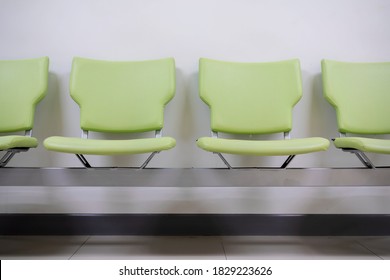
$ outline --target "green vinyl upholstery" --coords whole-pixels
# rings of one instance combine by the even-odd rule
[[[0,60],[0,103],[1,107],[0,114],[0,133],[8,135],[0,136],[0,151],[7,151],[0,161],[0,167],[4,167],[17,152],[26,151],[30,148],[34,148],[38,146],[38,140],[31,136],[34,120],[34,115],[36,106],[45,96],[48,84],[48,71],[49,61],[48,57],[41,57],[43,58],[16,60]],[[14,134],[21,131],[25,131],[25,135]]]
[[[336,109],[337,122],[339,131],[343,137],[334,138],[334,145],[338,148],[352,152],[357,153],[358,157],[362,156],[369,162],[363,161],[364,164],[369,167],[375,167],[362,153],[363,152],[390,154],[390,140],[373,138],[372,135],[390,134],[390,124],[389,120],[390,114],[389,106],[390,102],[390,62],[361,63],[353,62],[344,62],[329,60],[322,60],[323,93],[328,102]]]
[[[169,137],[134,139],[125,140],[87,139],[72,137],[66,137],[52,136],[44,144],[51,150],[67,153],[97,155],[113,155],[146,153],[172,149],[175,145],[175,139]]]
[[[268,156],[287,156],[293,154],[295,155],[309,153],[315,151],[319,151],[326,150],[328,146],[326,139],[315,137],[296,139],[270,140],[244,140],[228,139],[208,137],[203,137],[198,140],[198,146],[207,151],[219,153],[223,153],[243,155]]]
[[[390,140],[386,139],[379,139],[363,137],[340,137],[334,139],[334,143],[337,148],[346,149],[354,149],[366,152],[385,154],[390,154]]]
[[[211,129],[215,136],[219,133],[258,135],[278,133],[289,133],[292,128],[292,110],[302,96],[301,74],[298,60],[263,63],[252,63],[230,62],[201,58],[199,65],[199,90],[200,98],[209,106],[211,113]],[[197,142],[198,147],[210,152],[246,155],[271,156],[289,155],[289,156],[327,150],[329,143],[327,139],[316,137],[297,139],[269,140],[249,140],[227,139],[216,137],[200,137]]]
[[[175,64],[173,58],[144,61],[109,61],[95,60],[76,57],[73,61],[70,80],[70,95],[80,107],[80,126],[83,131],[89,131],[109,133],[130,133],[154,131],[160,131],[164,124],[164,107],[175,96]],[[106,155],[153,153],[173,148],[176,143],[175,139],[158,135],[154,138],[119,140],[105,140],[55,136],[47,138],[44,142],[44,146],[49,150],[66,153],[81,154]]]

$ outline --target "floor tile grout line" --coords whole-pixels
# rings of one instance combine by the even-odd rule
[[[92,236],[88,236],[87,238],[75,251],[68,259],[69,260],[71,260],[84,245],[88,242],[91,237]]]
[[[227,259],[227,257],[225,248],[223,240],[223,239],[221,236],[220,240],[223,251],[225,258],[226,261]]]
[[[370,252],[382,260],[384,260],[383,258],[370,249],[359,241],[357,240],[355,240],[355,242]]]

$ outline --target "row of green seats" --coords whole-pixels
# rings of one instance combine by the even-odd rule
[[[173,148],[176,144],[175,138],[162,136],[165,106],[175,95],[175,62],[173,58],[144,61],[104,61],[76,57],[73,61],[70,78],[70,95],[80,108],[80,125],[82,132],[80,138],[59,136],[53,136],[44,140],[44,147],[51,151],[75,154],[86,168],[91,166],[84,155],[107,155],[152,153],[140,168],[145,168],[155,154]],[[291,138],[292,122],[292,110],[302,96],[302,86],[299,59],[274,62],[231,62],[202,58],[199,62],[199,96],[209,106],[211,114],[211,136],[198,138],[197,145],[202,149],[217,154],[228,167],[233,168],[222,155],[229,154],[266,156],[288,156],[281,168],[285,168],[296,155],[328,150],[329,140],[321,137]],[[390,140],[374,138],[370,135],[390,133],[389,109],[390,99],[390,62],[356,63],[322,60],[323,95],[336,109],[340,137],[333,139],[336,147],[355,154],[367,168],[376,168],[364,152],[390,154]],[[0,167],[4,167],[15,154],[38,146],[38,140],[32,136],[34,113],[37,103],[43,99],[47,90],[49,59],[45,57],[36,59],[0,61],[0,134],[25,131],[25,135],[10,135],[0,136],[0,150],[5,152],[0,161]],[[126,133],[155,131],[155,138],[119,140],[88,139],[88,131],[110,133]],[[221,132],[236,135],[258,135],[282,133],[284,137],[279,140],[241,140],[221,137]]]

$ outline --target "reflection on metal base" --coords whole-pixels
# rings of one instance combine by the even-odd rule
[[[87,170],[83,168],[34,168],[6,167],[0,169],[0,186],[33,186],[42,187],[46,186],[55,187],[86,187],[90,186],[95,187],[177,187],[181,188],[202,187],[335,187],[340,186],[345,187],[390,186],[390,173],[388,168],[377,167],[376,169],[360,168],[292,168],[283,169],[277,168],[252,168],[246,169],[234,168],[230,170],[225,168],[147,168],[141,170],[137,168],[91,168]]]
[[[1,158],[0,163],[0,167],[5,167],[7,164],[12,158],[15,154],[15,152],[9,151],[7,151],[5,155]]]
[[[153,152],[140,167],[139,169],[144,169],[151,160],[158,152]]]
[[[81,154],[75,154],[76,156],[86,168],[91,168],[91,166],[84,156]]]
[[[6,150],[6,154],[0,159],[0,168],[3,167],[5,167],[8,163],[13,157],[16,153],[28,151],[30,149],[28,148],[16,148],[12,149]]]
[[[229,169],[234,169],[232,167],[228,162],[223,156],[221,153],[216,153],[221,159],[228,168]]]
[[[92,167],[84,156],[85,155],[79,154],[75,154],[76,156],[86,168],[90,168]],[[140,169],[144,169],[151,160],[158,152],[153,152],[139,168]]]
[[[236,168],[231,166],[227,160],[226,159],[221,153],[215,153],[213,154],[217,154],[228,168],[229,169],[238,169]],[[290,163],[293,159],[294,159],[295,155],[290,155],[282,165],[280,168],[281,169],[285,169]],[[246,167],[240,167],[240,169],[244,168]]]
[[[290,155],[282,165],[280,168],[283,169],[285,169],[293,159],[294,159],[295,155]]]
[[[374,165],[365,154],[365,153],[359,150],[353,149],[342,149],[343,151],[348,152],[355,154],[358,158],[366,167],[371,169],[375,169],[375,167]]]

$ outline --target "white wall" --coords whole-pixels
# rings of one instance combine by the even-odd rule
[[[173,150],[161,153],[150,165],[162,167],[207,167],[222,166],[218,157],[196,148],[195,140],[200,136],[209,135],[209,110],[198,98],[197,85],[197,70],[199,57],[236,61],[267,61],[300,58],[303,77],[304,96],[294,111],[293,137],[320,136],[331,138],[338,135],[334,110],[322,97],[320,70],[320,61],[324,58],[349,61],[390,61],[390,1],[384,0],[222,0],[0,0],[0,59],[13,59],[50,56],[50,77],[48,95],[37,109],[34,134],[40,140],[52,135],[80,136],[78,108],[68,95],[68,81],[72,58],[76,56],[112,60],[140,60],[167,57],[174,57],[177,65],[177,90],[175,98],[167,107],[165,134],[177,138],[177,147]],[[14,158],[9,166],[81,166],[74,156],[45,151],[41,144],[38,149]],[[298,156],[292,163],[291,167],[330,166],[360,166],[359,160],[332,147],[327,152]],[[138,165],[145,156],[127,157],[88,157],[95,166],[107,165]],[[278,165],[285,160],[280,157],[260,159],[228,156],[234,165]],[[377,164],[389,164],[389,158],[371,155]]]

